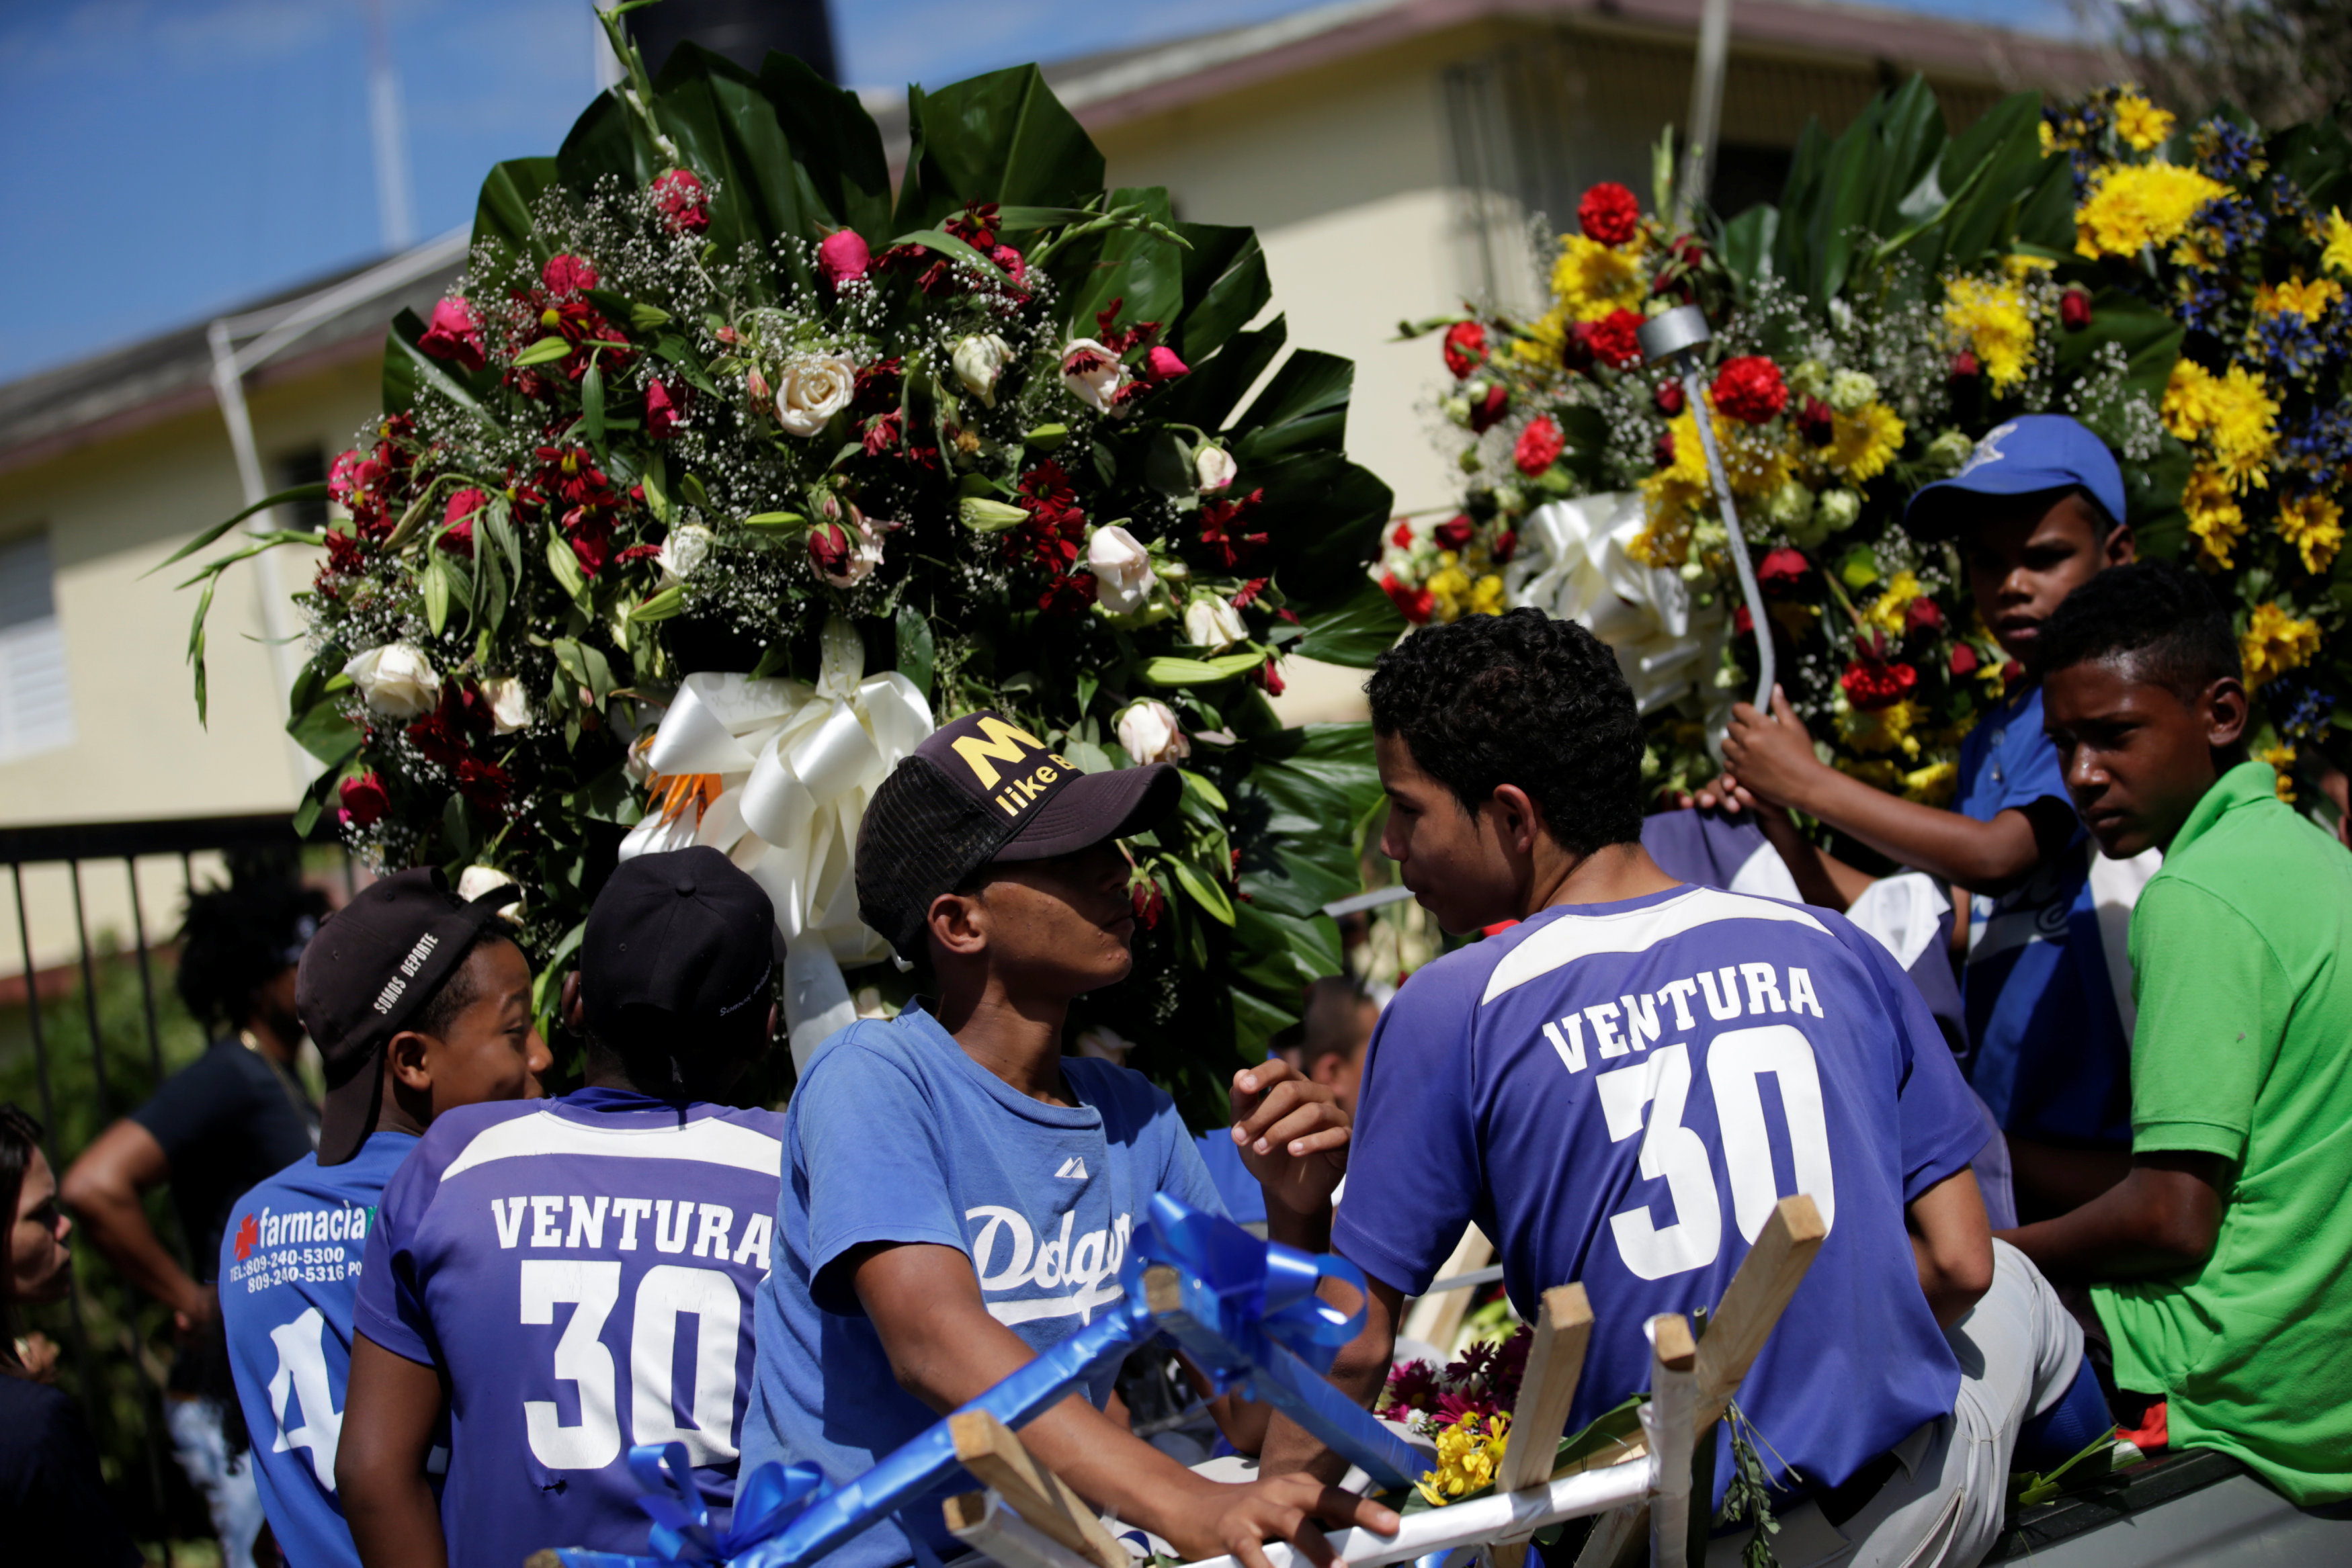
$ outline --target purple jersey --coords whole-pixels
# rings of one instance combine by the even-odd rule
[[[1643,1325],[1655,1313],[1713,1309],[1780,1197],[1809,1193],[1830,1228],[1828,1239],[1738,1397],[1763,1439],[1811,1485],[1836,1485],[1921,1424],[1951,1412],[1960,1372],[1922,1293],[1905,1224],[1905,1203],[1969,1165],[1986,1129],[1932,1016],[1886,949],[1831,912],[1712,889],[1685,887],[1622,903],[1557,907],[1419,970],[1385,1010],[1371,1045],[1334,1244],[1339,1252],[1408,1296],[1424,1290],[1471,1220],[1496,1240],[1511,1301],[1530,1320],[1544,1288],[1581,1281],[1597,1319],[1570,1427],[1646,1387],[1650,1356]],[[1718,1454],[1717,1495],[1733,1472]]]
[[[752,1364],[752,1294],[768,1268],[780,1184],[782,1117],[775,1113],[664,1102],[626,1091],[588,1089],[551,1101],[477,1105],[442,1114],[384,1189],[354,1315],[357,1331],[395,1354],[446,1369],[451,1392],[452,1454],[441,1509],[451,1568],[514,1568],[534,1551],[562,1545],[644,1554],[650,1529],[625,1460],[632,1445],[684,1442],[714,1503],[731,1498]]]

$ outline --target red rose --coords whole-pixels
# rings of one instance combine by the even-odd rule
[[[1158,384],[1189,373],[1189,368],[1172,350],[1161,346],[1150,349],[1142,361],[1141,375],[1146,382]]]
[[[1801,551],[1782,546],[1769,552],[1757,563],[1756,575],[1760,586],[1767,590],[1791,590],[1797,587],[1811,569],[1811,564]]]
[[[1558,426],[1549,415],[1539,415],[1522,431],[1515,445],[1513,461],[1520,473],[1534,478],[1549,470],[1564,451],[1565,441]]]
[[[488,497],[480,489],[465,488],[452,496],[445,510],[445,528],[438,540],[441,549],[470,559],[474,554],[474,523],[476,515],[487,505]]]
[[[1828,445],[1834,437],[1834,423],[1832,412],[1827,404],[1820,399],[1808,395],[1804,399],[1796,416],[1796,423],[1800,434],[1807,444],[1817,448]]]
[[[1914,599],[1906,611],[1905,622],[1906,632],[1914,633],[1932,633],[1941,630],[1944,624],[1944,618],[1938,606],[1930,599],[1923,596]]]
[[[656,439],[667,438],[673,434],[677,425],[677,405],[671,394],[663,382],[656,379],[648,383],[646,394],[646,428],[649,437]]]
[[[1503,418],[1508,408],[1508,394],[1506,387],[1497,384],[1489,386],[1479,404],[1472,409],[1471,427],[1475,433],[1482,434]]]
[[[992,260],[1006,275],[1013,289],[1024,290],[1025,283],[1025,259],[1019,250],[1008,245],[997,245],[990,254]]]
[[[1604,182],[1589,188],[1579,203],[1578,214],[1580,229],[1587,237],[1610,246],[1622,245],[1633,237],[1638,227],[1640,216],[1638,202],[1629,188],[1612,182]]]
[[[1409,549],[1413,541],[1412,530],[1409,519],[1399,518],[1395,528],[1391,535],[1391,544],[1399,549]]]
[[[1788,403],[1789,391],[1779,369],[1768,356],[1741,356],[1726,361],[1720,369],[1713,388],[1715,405],[1719,412],[1751,425],[1761,424],[1779,415]]]
[[[344,825],[363,828],[371,826],[383,817],[389,806],[388,793],[379,775],[373,770],[358,777],[346,779],[340,784],[341,819]]]
[[[1636,335],[1645,318],[1632,309],[1620,309],[1596,322],[1580,322],[1574,331],[1587,342],[1595,359],[1618,370],[1640,364],[1643,355]]]
[[[429,325],[419,340],[418,348],[431,357],[454,361],[475,371],[484,368],[486,361],[479,324],[466,298],[453,296],[436,304]]]
[[[855,230],[845,228],[827,235],[818,246],[818,267],[827,285],[835,288],[847,280],[863,277],[870,267],[871,256],[866,242]]]
[[[1270,696],[1281,696],[1286,689],[1286,684],[1278,673],[1274,658],[1268,657],[1261,670],[1255,674],[1255,683]]]
[[[1490,543],[1489,555],[1493,563],[1498,566],[1507,564],[1515,554],[1517,539],[1516,530],[1506,529],[1498,532]]]
[[[1654,468],[1664,469],[1673,466],[1676,459],[1677,448],[1675,435],[1670,431],[1660,434],[1654,444],[1653,460]]]
[[[675,168],[656,180],[650,188],[656,206],[673,233],[702,233],[708,228],[709,221],[702,183],[691,171]]]
[[[809,534],[806,547],[813,564],[821,575],[835,576],[844,575],[849,560],[851,541],[845,530],[836,522],[820,522]]]
[[[1381,585],[1409,622],[1414,624],[1425,624],[1431,616],[1433,596],[1426,588],[1409,588],[1391,572],[1382,574]]]
[[[1458,551],[1465,546],[1473,536],[1475,526],[1472,519],[1466,515],[1457,515],[1453,518],[1437,526],[1433,531],[1433,538],[1441,549]]]
[[[1973,674],[1979,668],[1980,661],[1975,649],[1968,643],[1959,643],[1953,648],[1949,659],[1949,671],[1954,677],[1963,677]]]
[[[2092,303],[2089,296],[2081,287],[2070,287],[2062,294],[2060,307],[2062,323],[2068,331],[2076,331],[2087,328],[2092,320]]]
[[[542,271],[542,282],[549,290],[560,296],[583,292],[596,287],[600,277],[592,265],[583,258],[568,255],[558,255],[548,262]]]
[[[1457,380],[1465,379],[1486,357],[1486,335],[1482,325],[1474,321],[1462,321],[1449,328],[1444,336],[1443,350],[1444,361],[1449,371]]]
[[[1949,377],[1954,380],[1969,380],[1976,378],[1979,374],[1980,365],[1977,356],[1968,350],[1960,350],[1953,355],[1949,366]]]
[[[1686,405],[1686,395],[1679,382],[1669,380],[1660,383],[1654,392],[1654,402],[1659,411],[1669,417],[1678,416]]]
[[[1850,664],[1839,681],[1853,706],[1868,711],[1886,708],[1906,696],[1916,685],[1916,671],[1908,664],[1864,661]]]
[[[1166,909],[1166,898],[1157,882],[1148,878],[1130,884],[1131,909],[1137,921],[1146,929],[1155,928]]]

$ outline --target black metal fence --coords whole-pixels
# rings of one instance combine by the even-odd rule
[[[0,861],[9,867],[17,956],[22,964],[25,1023],[51,1166],[61,1176],[78,1149],[64,1146],[69,1124],[97,1131],[135,1108],[108,1064],[108,1029],[101,1016],[100,965],[130,959],[136,971],[145,1061],[130,1070],[152,1086],[165,1076],[164,1027],[159,1007],[148,894],[142,886],[141,862],[177,862],[180,898],[156,915],[173,926],[186,892],[195,882],[197,855],[221,854],[234,875],[301,875],[306,847],[286,814],[0,828]],[[160,1526],[186,1512],[184,1497],[175,1511],[158,1360],[140,1340],[132,1317],[105,1314],[118,1325],[112,1343],[94,1343],[85,1282],[78,1271],[69,1301],[67,1348],[86,1413],[101,1448],[121,1461],[119,1483],[147,1496],[128,1498]],[[44,970],[26,889],[26,873],[61,867],[70,892],[72,958]],[[130,927],[119,952],[93,944],[89,894],[117,876],[128,883]],[[126,1357],[136,1369],[136,1421],[108,1394],[121,1380],[104,1375],[104,1362]],[[348,894],[358,871],[338,847],[311,847],[312,856],[324,855]],[[184,1266],[192,1261],[174,1221],[158,1228]],[[86,1031],[86,1061],[68,1061],[64,1036]],[[168,1561],[171,1529],[160,1529]],[[86,1093],[95,1104],[71,1103]]]

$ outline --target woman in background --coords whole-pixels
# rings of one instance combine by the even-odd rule
[[[37,1378],[54,1356],[18,1338],[17,1306],[62,1301],[70,1290],[69,1220],[59,1211],[55,1177],[40,1148],[40,1125],[12,1103],[0,1103],[0,1530],[24,1562],[96,1568],[130,1568],[142,1563],[103,1488],[97,1451],[74,1400]]]

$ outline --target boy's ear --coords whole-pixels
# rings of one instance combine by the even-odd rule
[[[2250,718],[2250,701],[2242,683],[2236,677],[2225,676],[2210,684],[2200,699],[2200,716],[2205,726],[2207,745],[2214,750],[2227,750],[2241,745]]]
[[[1521,855],[1533,853],[1536,840],[1545,831],[1541,810],[1520,786],[1507,784],[1496,787],[1490,802],[1495,828],[1502,844]]]
[[[565,977],[560,993],[558,1015],[567,1030],[575,1034],[583,1033],[585,1023],[584,1000],[583,996],[580,973],[576,969]]]
[[[2132,564],[2137,560],[2136,538],[2128,524],[2117,523],[2109,531],[2104,544],[2104,565],[2110,568]]]
[[[986,904],[977,894],[950,894],[935,897],[927,914],[927,924],[931,939],[952,956],[973,956],[985,949],[988,936]]]
[[[428,1052],[432,1042],[428,1037],[414,1030],[404,1030],[394,1036],[386,1047],[386,1060],[396,1083],[412,1091],[429,1093],[433,1082]]]

